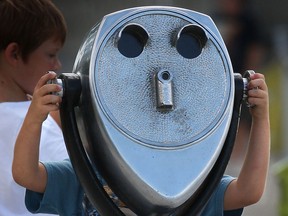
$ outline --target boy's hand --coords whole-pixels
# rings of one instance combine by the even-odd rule
[[[253,119],[257,120],[269,118],[269,109],[268,92],[268,88],[266,84],[264,75],[263,74],[255,73],[250,76],[251,80],[248,85],[248,102],[251,106],[250,108],[250,112],[252,116]]]
[[[244,161],[238,178],[230,183],[225,193],[225,197],[224,206],[225,210],[228,210],[242,208],[246,206],[254,204],[259,201],[264,191],[266,182],[269,165],[270,155],[270,133],[269,110],[269,105],[268,88],[266,84],[264,75],[257,73],[250,75],[250,81],[247,86],[248,92],[248,102],[250,105],[250,112],[252,116],[252,121],[249,138],[249,142]]]
[[[42,123],[47,117],[49,113],[49,112],[58,110],[59,108],[59,103],[61,103],[62,99],[61,97],[50,93],[53,92],[58,92],[62,90],[62,87],[56,84],[47,84],[48,81],[55,78],[57,73],[53,72],[49,72],[40,78],[34,90],[32,101],[29,109],[28,114],[34,116],[34,118],[29,119],[33,119],[39,123]]]

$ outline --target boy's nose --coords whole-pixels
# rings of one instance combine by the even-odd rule
[[[53,71],[54,69],[56,71],[61,69],[62,65],[59,59],[57,59],[55,63]]]

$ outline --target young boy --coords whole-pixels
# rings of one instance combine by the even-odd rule
[[[0,174],[0,215],[7,216],[16,215],[27,216],[32,214],[26,208],[23,201],[25,194],[25,190],[14,182],[12,175],[12,164],[15,141],[30,104],[29,100],[39,79],[49,70],[58,70],[61,66],[57,56],[65,41],[66,33],[66,25],[63,17],[61,13],[50,0],[1,0],[0,3],[0,106]],[[62,160],[67,157],[67,153],[61,129],[57,124],[54,119],[50,115],[42,126],[42,135],[40,151],[40,159],[43,161],[49,161]]]
[[[48,73],[41,78],[35,89],[32,102],[25,119],[17,139],[15,146],[13,165],[13,176],[16,182],[26,188],[26,206],[32,212],[37,213],[41,212],[58,213],[61,215],[83,215],[84,211],[81,205],[84,193],[79,183],[69,160],[56,163],[42,163],[38,161],[39,147],[39,142],[41,135],[41,128],[43,123],[50,111],[57,110],[60,102],[61,104],[61,98],[55,95],[51,95],[50,92],[56,92],[62,89],[54,84],[47,85],[46,82],[57,75],[54,73]],[[258,202],[261,197],[265,187],[266,177],[269,165],[270,149],[269,111],[268,104],[268,90],[263,74],[256,73],[251,76],[251,80],[248,86],[248,90],[249,97],[248,101],[251,105],[250,109],[253,121],[250,137],[250,141],[245,161],[239,175],[236,179],[229,176],[224,176],[215,191],[201,215],[206,216],[224,215],[224,210],[235,210],[232,215],[241,215],[242,208],[252,204]]]

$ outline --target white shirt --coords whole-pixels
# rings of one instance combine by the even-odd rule
[[[0,216],[31,216],[32,214],[27,211],[24,201],[25,193],[25,189],[14,182],[12,175],[12,164],[14,148],[14,145],[19,131],[30,104],[29,100],[24,102],[8,102],[0,103]],[[49,116],[43,124],[41,137],[40,152],[40,161],[56,161],[62,160],[68,157],[63,137],[62,131],[53,118]],[[42,216],[45,214],[37,214]]]

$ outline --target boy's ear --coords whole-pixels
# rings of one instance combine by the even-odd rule
[[[10,64],[14,64],[18,62],[20,59],[21,61],[20,49],[18,44],[14,42],[9,44],[8,45],[4,51],[4,53],[5,57]]]

